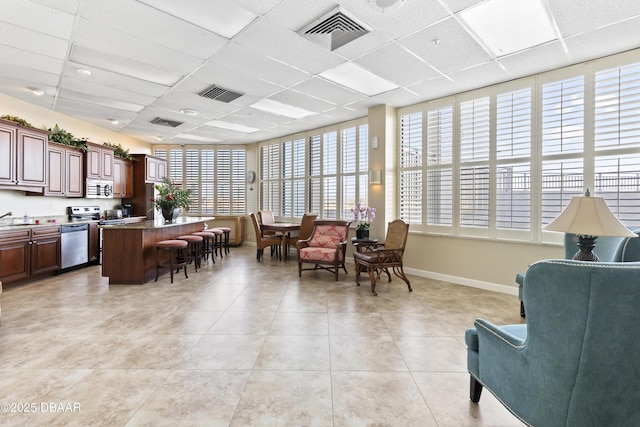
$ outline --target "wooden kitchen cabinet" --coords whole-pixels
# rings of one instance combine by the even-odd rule
[[[48,151],[48,183],[44,191],[44,196],[73,197],[83,197],[83,166],[84,154],[82,150],[61,144],[49,142]]]
[[[166,176],[166,161],[163,159],[148,155],[141,155],[140,160],[144,159],[145,171],[145,181],[149,183],[161,183],[163,178]]]
[[[0,187],[18,190],[42,192],[47,182],[47,166],[46,161],[47,157],[48,135],[47,131],[31,128],[26,128],[9,121],[0,119]]]
[[[99,227],[97,223],[89,223],[89,249],[88,260],[90,263],[97,262],[99,258],[100,244],[100,232]]]
[[[22,281],[59,270],[61,266],[61,241],[60,226],[42,226],[34,228],[24,227],[11,230],[0,231],[0,280],[5,285],[14,282]]]
[[[108,180],[111,181],[114,179],[114,161],[115,157],[113,148],[106,146],[87,142],[86,165],[86,177],[90,179]]]
[[[133,165],[132,161],[116,157],[114,160],[114,175],[113,196],[116,198],[125,198],[133,196]]]

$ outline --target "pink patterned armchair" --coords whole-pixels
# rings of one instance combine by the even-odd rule
[[[315,270],[319,268],[333,272],[337,282],[339,268],[344,269],[345,273],[348,273],[345,266],[345,258],[348,229],[350,222],[337,220],[315,220],[312,235],[307,239],[297,241],[299,278],[303,270]],[[314,264],[314,268],[302,268],[302,263],[309,263]]]

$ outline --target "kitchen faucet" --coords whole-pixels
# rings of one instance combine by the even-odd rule
[[[12,212],[8,212],[0,216],[0,220],[1,219],[8,216],[12,215]]]

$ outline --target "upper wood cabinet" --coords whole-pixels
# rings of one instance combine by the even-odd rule
[[[48,196],[69,197],[83,197],[83,187],[84,153],[80,149],[60,144],[50,142],[48,149],[48,184],[45,188],[44,195]]]
[[[114,178],[114,150],[112,147],[91,143],[87,143],[86,164],[86,177],[90,179],[113,180]]]
[[[145,170],[145,181],[151,183],[160,183],[166,175],[166,160],[148,155],[139,155],[138,160],[144,160]]]
[[[115,198],[125,198],[133,196],[133,163],[132,161],[116,157],[114,160],[114,177],[113,194]]]
[[[48,131],[31,128],[26,128],[9,121],[0,119],[0,186],[4,188],[9,187],[26,191],[42,191],[47,182],[47,159]]]

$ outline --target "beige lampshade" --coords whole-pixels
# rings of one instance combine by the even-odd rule
[[[636,237],[636,234],[627,229],[613,214],[608,207],[602,197],[579,196],[581,197],[573,197],[566,209],[553,221],[544,228],[546,230],[563,232],[586,236],[609,236]]]

